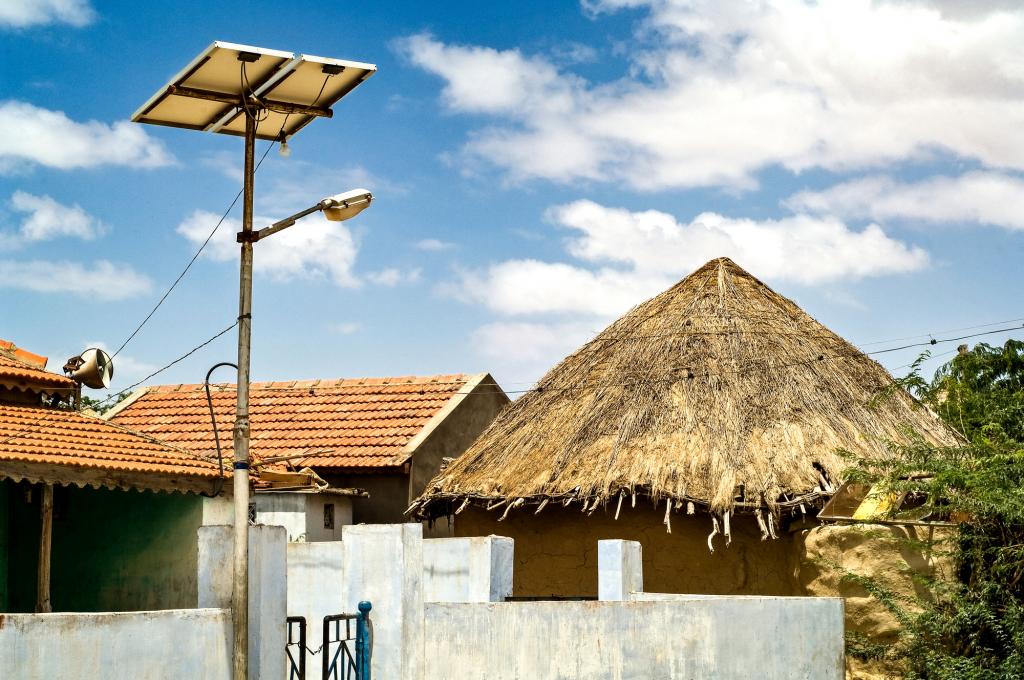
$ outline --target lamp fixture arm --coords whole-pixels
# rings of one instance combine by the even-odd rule
[[[316,212],[321,211],[325,207],[323,201],[313,206],[288,217],[278,221],[269,226],[257,231],[247,233],[239,232],[236,236],[237,242],[242,243],[246,241],[255,243],[256,242],[294,225],[300,219]]]

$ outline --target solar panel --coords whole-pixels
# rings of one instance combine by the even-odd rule
[[[245,129],[244,106],[258,106],[256,137],[267,140],[278,140],[290,137],[318,116],[331,117],[331,106],[376,72],[376,65],[286,52],[224,42],[214,42],[194,59],[136,111],[131,120],[137,122],[199,130],[242,136]]]

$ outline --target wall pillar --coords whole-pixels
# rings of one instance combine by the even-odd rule
[[[424,613],[422,582],[423,578],[423,551],[422,524],[352,525],[343,527],[343,601],[346,613],[355,613],[359,602],[364,600],[372,602],[371,619],[373,623],[374,643],[372,654],[372,677],[393,680],[421,680],[423,661]]]
[[[249,672],[252,679],[279,680],[285,666],[287,575],[287,533],[283,527],[258,525],[249,528]],[[232,596],[231,568],[233,553],[233,534],[231,526],[201,526],[198,531],[199,550],[198,569],[198,607],[230,609]]]
[[[643,592],[642,549],[640,542],[614,539],[616,540],[598,540],[598,599],[602,601],[621,601],[630,600],[630,593]]]
[[[513,575],[514,541],[510,537],[492,536],[481,537],[428,539],[424,541],[424,600],[428,602],[503,602],[507,596],[512,595]]]
[[[325,616],[355,612],[347,607],[342,595],[343,581],[343,561],[344,545],[342,541],[327,541],[323,542],[289,542],[287,547],[288,561],[288,593],[287,604],[289,616],[303,616],[307,621],[306,644],[309,649],[319,649],[322,644],[323,620]],[[310,668],[319,669],[320,657],[309,656],[307,660],[307,676],[312,677]]]

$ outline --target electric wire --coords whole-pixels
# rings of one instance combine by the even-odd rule
[[[220,495],[224,485],[224,470],[222,453],[218,429],[210,389],[210,378],[213,372],[218,368],[228,366],[238,369],[236,364],[229,362],[219,362],[210,368],[205,376],[204,385],[212,426],[217,454],[219,474],[218,484],[217,488],[210,497],[215,497]]]
[[[680,375],[665,379],[643,379],[620,383],[584,383],[560,387],[539,385],[526,390],[505,390],[496,382],[478,383],[469,391],[441,392],[444,397],[497,394],[521,394],[551,392],[559,392],[615,386],[630,387],[679,381]],[[741,374],[754,370],[774,370],[803,365],[832,358],[852,358],[859,354],[867,355],[887,353],[916,347],[929,346],[1012,331],[1020,330],[1023,326],[1014,326],[994,330],[941,339],[933,338],[927,341],[866,352],[857,349],[833,355],[820,354],[811,359],[776,365],[751,367],[719,373]],[[102,406],[139,386],[182,361],[237,327],[240,320],[236,319],[232,324],[140,380],[94,404],[94,406]],[[28,426],[0,441],[2,445],[42,429],[49,418],[48,413]],[[389,383],[386,387],[419,386],[423,388],[421,395],[426,393],[425,388],[442,385],[456,385],[465,386],[467,380],[457,381],[438,381],[427,383],[409,381]],[[207,375],[205,386],[209,407],[214,424],[215,438],[218,437],[208,381],[212,368]],[[379,389],[375,391],[360,391],[357,396],[387,395],[396,396],[393,390]],[[285,387],[263,387],[260,391],[268,390],[293,391],[307,388]],[[222,458],[218,458],[220,462],[219,490],[223,488],[224,479]],[[308,388],[313,393],[319,389],[321,393],[331,391],[331,387],[319,388],[313,386]],[[686,368],[686,378],[696,378],[696,373]],[[199,460],[206,460],[183,449],[182,452]],[[493,388],[489,390],[475,391],[480,387]],[[148,439],[159,442],[156,438],[143,435]],[[213,366],[233,365],[226,362]],[[343,389],[351,389],[359,386],[347,386]],[[953,350],[937,356],[949,355]],[[218,438],[218,456],[220,451]],[[373,385],[368,387],[385,387]]]
[[[214,227],[178,276],[147,315],[113,353],[112,358],[116,357],[134,338],[162,305],[170,294],[191,268],[217,232],[243,194],[244,188],[239,190]],[[290,113],[286,113],[277,140],[270,142],[255,166],[254,173],[258,170],[274,145],[280,141]],[[252,96],[252,90],[245,68],[245,62],[241,64],[241,81],[243,92],[247,89]],[[329,80],[335,74],[326,74],[320,89],[311,106],[316,106],[323,93]],[[243,109],[246,115],[251,115],[245,97],[242,97]]]
[[[829,354],[818,354],[810,358],[786,363],[753,365],[738,369],[699,373],[687,367],[679,367],[678,371],[687,370],[689,379],[702,375],[740,375],[761,370],[777,370],[806,365],[829,359],[844,359],[864,355],[882,354],[915,347],[930,346],[1006,332],[1023,330],[1024,326],[1014,326],[984,332],[942,339],[933,339],[923,342],[865,352],[854,347],[844,352]],[[538,386],[526,389],[514,390],[503,389],[498,382],[476,383],[471,391],[436,391],[437,397],[480,395],[500,393],[509,394],[526,394],[536,392],[551,392],[610,387],[626,387],[644,384],[655,384],[678,381],[683,376],[673,376],[672,378],[652,379],[639,379],[626,382],[601,382],[583,383],[567,386]],[[420,395],[429,395],[428,388],[447,385],[465,386],[468,380],[424,382],[408,381],[389,382],[385,385],[365,385],[370,390],[359,390],[356,396],[401,396],[390,387],[421,387]],[[281,387],[259,386],[254,389],[261,391],[287,391],[308,390],[313,393],[328,393],[332,391],[360,389],[361,385],[329,386]],[[232,384],[214,384],[217,389],[234,389]],[[495,388],[490,390],[474,391],[479,387]]]
[[[182,361],[213,342],[230,331],[238,325],[238,319],[229,326],[218,332],[211,337],[151,373],[144,378],[127,387],[120,390],[93,404],[92,407],[101,407],[127,393]],[[21,430],[1,440],[0,445],[4,445],[17,438],[39,431],[44,423],[48,420],[51,414],[47,413]]]
[[[244,188],[239,190],[236,195],[213,228],[177,277],[160,298],[156,304],[112,355],[114,359],[136,336],[148,322],[167,299],[171,293],[186,275],[220,228],[243,194]],[[254,172],[258,170],[276,142],[271,142],[267,147],[255,167]]]

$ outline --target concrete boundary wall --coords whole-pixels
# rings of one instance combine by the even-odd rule
[[[426,539],[423,543],[423,555],[424,573],[423,595],[425,602],[503,602],[507,596],[512,595],[514,544],[512,539],[498,536]]]
[[[675,596],[669,601],[599,602],[524,602],[481,604],[429,603],[424,607],[429,638],[423,680],[447,680],[457,668],[459,677],[510,680],[522,678],[572,678],[576,680],[627,680],[713,678],[757,678],[761,680],[840,680],[844,677],[843,606],[841,598],[689,596]]]
[[[325,616],[346,613],[355,613],[346,608],[343,596],[343,558],[344,544],[340,541],[324,542],[290,542],[287,547],[288,571],[288,586],[287,602],[288,616],[303,616],[307,623],[307,648],[315,650],[321,647],[323,639],[323,620]],[[320,664],[320,656],[309,656],[306,664]],[[309,670],[312,666],[307,667],[307,676],[312,677]]]
[[[256,525],[249,528],[249,603],[248,612],[249,634],[250,678],[263,680],[278,680],[285,665],[287,574],[287,534],[283,526]],[[216,525],[199,527],[198,600],[200,607],[230,608],[232,599],[233,527]]]
[[[422,525],[409,523],[390,525],[352,525],[343,527],[343,567],[342,600],[345,613],[356,613],[359,601],[370,601],[373,608],[370,614],[374,632],[374,647],[372,659],[372,677],[390,680],[420,680],[424,653],[423,550]]]
[[[355,612],[359,600],[371,601],[374,631],[373,676],[390,680],[449,680],[453,676],[491,680],[530,678],[559,680],[740,678],[837,680],[843,677],[843,601],[838,598],[683,595],[643,592],[642,554],[639,543],[617,540],[601,541],[598,547],[601,602],[503,602],[511,589],[513,540],[499,536],[423,540],[421,524],[361,525],[343,527],[343,541],[289,545],[289,613],[308,617],[310,646],[317,649],[323,614]]]
[[[638,541],[616,540],[598,540],[598,599],[604,601],[620,601],[630,599],[631,594],[643,591],[642,546]]]
[[[190,609],[100,614],[0,614],[0,676],[35,679],[60,678],[66,680],[154,680],[196,678],[207,680],[231,680],[231,613],[222,609]]]

